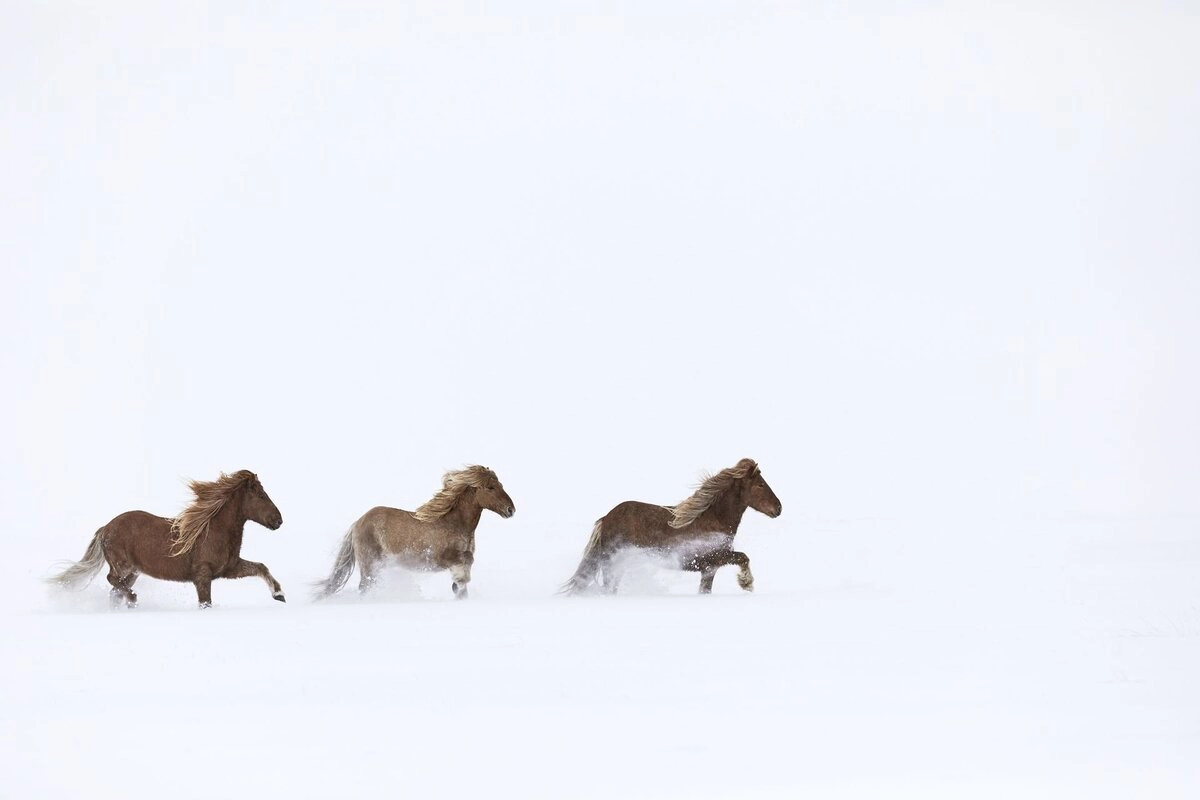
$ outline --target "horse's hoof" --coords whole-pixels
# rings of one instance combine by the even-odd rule
[[[277,593],[272,595],[274,599],[280,602],[286,602],[285,596],[281,593]]]
[[[737,580],[739,587],[748,592],[753,592],[754,579],[753,576],[748,569],[742,569],[737,577]]]
[[[211,602],[200,602],[199,606],[200,610],[211,609],[212,605]]]

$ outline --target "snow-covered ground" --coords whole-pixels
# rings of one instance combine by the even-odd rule
[[[142,579],[135,611],[108,612],[104,579],[77,596],[42,595],[24,569],[3,618],[6,789],[13,797],[134,795],[169,789],[173,796],[202,797],[233,786],[238,796],[317,797],[391,792],[409,796],[644,797],[1193,797],[1200,788],[1200,601],[1200,523],[1194,519],[1032,522],[819,520],[786,514],[777,521],[748,517],[740,541],[753,560],[758,590],[741,594],[730,570],[719,576],[714,596],[693,595],[695,577],[651,572],[618,597],[555,598],[553,589],[574,567],[573,547],[529,559],[530,536],[503,530],[519,522],[484,518],[472,599],[452,601],[446,576],[395,577],[370,601],[351,595],[312,605],[303,590],[322,544],[250,530],[247,551],[269,563],[290,594],[288,605],[274,603],[258,581],[218,582],[212,612],[197,611],[191,587]]]

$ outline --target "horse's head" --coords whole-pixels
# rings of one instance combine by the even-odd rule
[[[282,524],[282,514],[267,494],[261,483],[256,475],[252,475],[244,484],[242,503],[242,511],[246,518],[272,530],[278,529]]]
[[[483,479],[476,488],[477,495],[476,499],[480,507],[492,511],[505,518],[512,517],[516,510],[513,502],[494,473],[488,470]]]
[[[782,510],[781,502],[763,477],[756,464],[752,470],[743,480],[743,495],[747,506],[772,518],[778,517]]]

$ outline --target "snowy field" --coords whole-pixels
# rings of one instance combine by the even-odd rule
[[[3,693],[7,789],[14,796],[119,796],[171,788],[179,796],[209,796],[209,781],[179,782],[199,764],[212,765],[239,796],[354,796],[386,792],[419,796],[608,797],[1192,797],[1199,788],[1200,709],[1200,526],[1195,519],[999,523],[818,520],[787,512],[777,521],[749,517],[740,538],[756,569],[756,593],[738,591],[732,569],[720,575],[713,596],[694,596],[695,578],[648,569],[618,597],[559,598],[550,592],[575,566],[569,547],[526,562],[532,537],[513,520],[484,519],[472,599],[453,602],[446,577],[394,578],[369,602],[353,595],[313,606],[301,590],[321,546],[251,530],[247,550],[272,566],[291,596],[286,606],[271,601],[259,581],[217,582],[213,611],[195,611],[192,587],[142,580],[136,611],[109,613],[103,580],[70,599],[44,599],[33,587],[34,569],[20,574],[26,601],[9,600],[3,639],[10,644]]]
[[[0,5],[0,548],[0,798],[791,798],[795,799],[1200,798],[1200,6],[1194,3],[909,3],[712,0],[329,3],[306,0],[244,4],[1,0]],[[173,516],[188,502],[183,482],[243,469],[256,472],[285,519],[278,532],[248,525],[242,556],[269,565],[289,598],[277,604],[258,580],[215,582],[213,609],[199,612],[192,586],[138,580],[139,608],[110,612],[104,575],[79,594],[56,594],[42,583],[57,561],[80,558],[95,530],[126,509]],[[778,520],[748,511],[736,543],[751,558],[756,592],[742,593],[727,567],[710,596],[696,596],[697,577],[642,568],[617,597],[558,598],[598,518],[623,499],[678,504],[699,476],[754,457],[784,507]],[[482,517],[469,601],[453,602],[448,577],[392,575],[376,595],[311,603],[307,584],[327,576],[340,536],[373,505],[415,508],[433,495],[444,469],[491,466],[517,505],[514,518]]]

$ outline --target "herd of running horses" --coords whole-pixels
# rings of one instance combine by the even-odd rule
[[[174,519],[137,511],[123,512],[97,531],[82,558],[51,578],[50,583],[73,589],[85,587],[107,562],[112,604],[136,606],[135,582],[141,574],[163,580],[194,583],[201,608],[211,607],[211,584],[214,579],[258,576],[266,582],[275,600],[286,600],[281,586],[265,565],[240,557],[245,522],[252,521],[275,531],[282,525],[282,515],[255,474],[244,469],[209,482],[193,481],[189,484],[196,500]],[[755,460],[746,459],[705,479],[691,496],[674,507],[626,500],[595,523],[577,570],[562,587],[563,593],[576,594],[598,589],[610,593],[618,591],[624,561],[617,556],[630,549],[658,554],[678,569],[700,573],[699,592],[711,592],[714,577],[720,566],[737,565],[739,587],[750,592],[754,585],[747,555],[732,548],[742,516],[748,507],[774,518],[781,514],[781,503],[763,477]],[[455,597],[466,598],[474,560],[475,532],[484,509],[508,519],[516,512],[514,504],[493,470],[477,465],[444,474],[442,490],[415,511],[376,506],[358,519],[342,539],[331,574],[315,586],[315,598],[330,597],[344,586],[357,565],[360,575],[359,591],[369,591],[383,567],[393,563],[417,571],[450,571]]]

